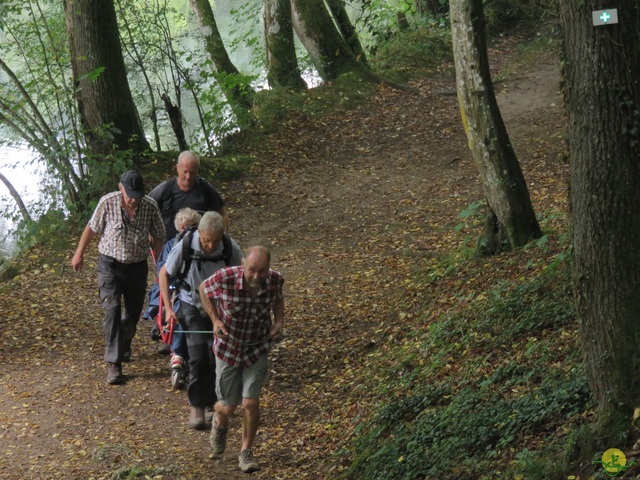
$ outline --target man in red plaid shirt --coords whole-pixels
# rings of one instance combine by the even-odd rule
[[[239,460],[240,469],[247,473],[259,470],[259,463],[254,459],[251,449],[259,426],[259,397],[267,372],[267,353],[282,330],[284,319],[284,299],[282,289],[284,280],[281,274],[270,269],[270,254],[264,246],[254,246],[247,250],[242,266],[224,268],[219,270],[200,285],[200,299],[205,310],[213,322],[214,340],[214,350],[216,357],[216,391],[218,398],[212,423],[210,442],[215,454],[221,454],[225,451],[229,417],[241,402],[244,410],[242,444]]]

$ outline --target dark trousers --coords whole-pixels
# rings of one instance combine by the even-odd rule
[[[148,266],[147,261],[129,264],[120,263],[112,258],[101,254],[98,260],[98,287],[100,300],[104,311],[104,319],[105,349],[104,358],[106,362],[117,363],[121,362],[125,351],[129,349],[134,336],[145,299],[147,282]]]
[[[198,309],[192,305],[181,301],[180,310],[180,315],[185,331],[189,361],[190,380],[187,390],[188,399],[191,406],[202,408],[213,405],[216,401],[215,388],[215,370],[213,366],[213,355],[211,347],[213,337],[213,333],[189,333],[189,331],[212,331],[212,321],[205,315],[201,315]]]

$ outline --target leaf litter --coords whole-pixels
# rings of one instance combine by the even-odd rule
[[[220,186],[231,216],[230,234],[244,247],[261,242],[273,250],[272,266],[286,277],[286,321],[284,337],[270,354],[270,377],[261,397],[262,420],[254,451],[263,468],[253,476],[266,479],[335,478],[341,467],[332,454],[344,448],[363,420],[371,417],[377,400],[364,386],[363,378],[376,379],[384,350],[406,340],[409,331],[426,328],[418,319],[425,308],[437,314],[457,309],[461,292],[479,296],[494,281],[490,265],[482,276],[467,276],[463,265],[455,275],[427,285],[416,283],[413,275],[456,249],[464,239],[455,230],[459,212],[483,197],[480,182],[468,151],[455,96],[442,93],[456,91],[452,66],[444,66],[437,75],[415,81],[412,93],[380,87],[369,103],[345,114],[327,114],[322,120],[303,118],[285,124],[256,150],[246,152],[257,158],[250,176]],[[206,433],[188,430],[186,393],[170,389],[168,357],[159,356],[148,334],[151,324],[141,319],[133,346],[133,361],[123,367],[129,379],[125,386],[108,386],[103,360],[102,314],[97,300],[96,271],[97,242],[92,243],[82,274],[71,271],[70,262],[77,239],[71,238],[64,259],[39,246],[22,259],[18,278],[1,285],[0,378],[0,435],[2,479],[55,478],[104,479],[136,473],[162,479],[246,478],[237,468],[240,433],[240,418],[233,419],[227,452],[219,457],[211,454]],[[563,123],[557,58],[548,54],[520,71],[520,77],[497,87],[499,103],[530,188],[535,208],[566,212],[566,171],[561,134]],[[450,376],[460,367],[453,358],[441,371]],[[508,55],[497,49],[492,53],[495,63],[508,62]],[[513,279],[522,274],[522,265],[511,267]]]

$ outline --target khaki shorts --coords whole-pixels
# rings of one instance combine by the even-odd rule
[[[223,405],[240,405],[243,398],[258,399],[267,376],[268,362],[267,354],[263,354],[259,358],[257,362],[250,366],[234,367],[216,357],[216,395]]]

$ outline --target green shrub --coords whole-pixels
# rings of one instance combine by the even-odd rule
[[[582,413],[592,405],[580,350],[564,342],[567,331],[574,329],[569,261],[562,257],[534,278],[499,284],[484,296],[472,301],[460,312],[442,316],[430,325],[428,332],[411,339],[412,348],[397,349],[388,354],[397,360],[387,373],[386,397],[395,399],[384,404],[369,423],[360,426],[352,446],[345,478],[389,479],[448,478],[504,478],[515,451],[525,451],[528,436],[545,435],[558,451],[562,451],[562,433],[556,431],[558,425],[580,420]],[[521,471],[554,473],[558,467],[537,460],[528,452],[515,462]],[[450,368],[446,374],[442,374],[445,364]]]

